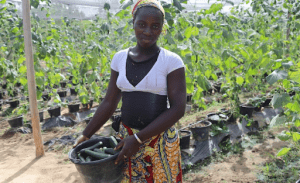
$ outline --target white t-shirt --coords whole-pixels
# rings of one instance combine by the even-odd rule
[[[151,69],[147,74],[135,87],[127,80],[126,73],[126,62],[128,54],[129,48],[127,48],[116,53],[113,58],[111,63],[111,67],[114,71],[119,72],[119,75],[116,84],[119,89],[123,92],[139,91],[143,92],[147,92],[160,95],[167,95],[167,75],[173,71],[180,68],[185,67],[185,66],[181,58],[177,54],[162,48],[159,54],[158,58],[156,62]]]

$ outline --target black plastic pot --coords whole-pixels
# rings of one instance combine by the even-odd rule
[[[7,83],[3,84],[2,83],[2,88],[5,89],[7,88]]]
[[[4,99],[3,98],[5,95],[6,94],[2,91],[0,91],[0,99]]]
[[[192,132],[187,130],[180,130],[179,134],[180,133],[181,134],[180,143],[180,148],[183,149],[189,149],[190,147],[190,138],[192,134]]]
[[[8,122],[12,128],[19,127],[23,126],[24,122],[23,124],[23,116],[17,116],[19,117],[15,117],[8,120]]]
[[[204,91],[202,92],[204,96],[211,94],[212,94],[213,89],[211,88],[206,91]]]
[[[93,99],[91,99],[89,105],[90,108],[92,108],[93,104]]]
[[[15,85],[15,87],[20,87],[21,85],[21,83],[17,82]]]
[[[51,96],[50,98],[49,94],[43,94],[42,97],[43,100],[46,101],[50,101],[51,100]]]
[[[211,122],[204,120],[203,121],[199,121],[193,124],[192,125],[190,128],[194,139],[197,141],[203,141],[208,140],[210,129],[211,131],[211,124],[212,126]],[[203,124],[203,127],[197,127],[195,126],[200,125],[200,123]]]
[[[43,122],[44,118],[44,111],[40,111],[39,114],[40,122]]]
[[[60,97],[66,97],[67,95],[67,91],[59,91],[57,92]]]
[[[20,102],[19,99],[13,99],[15,100],[10,100],[6,102],[6,103],[10,105],[10,108],[14,108],[18,107]]]
[[[93,117],[90,117],[83,120],[86,122],[87,125],[89,123],[92,118]]]
[[[249,118],[252,117],[252,113],[253,113],[255,107],[254,106],[250,106],[245,104],[241,104],[240,107],[240,114],[244,115],[248,115]]]
[[[103,146],[108,147],[110,147],[109,138],[110,137],[100,137],[102,138],[91,139],[83,142],[74,148],[69,151],[69,157],[70,161],[74,163],[76,168],[80,175],[84,183],[119,183],[123,179],[123,175],[122,170],[123,172],[124,161],[120,161],[117,165],[115,165],[115,161],[119,153],[116,154],[108,158],[101,160],[94,161],[88,162],[84,162],[80,161],[77,157],[77,154],[81,149],[89,147],[101,141],[103,142]]]
[[[0,103],[0,112],[2,109],[2,103]]]
[[[219,93],[221,91],[221,87],[222,83],[214,83],[213,86],[215,89],[215,91]]]
[[[300,179],[296,181],[296,183],[300,183]]]
[[[256,107],[255,106],[254,111],[258,112],[261,111],[261,107],[263,106],[258,106],[260,107]]]
[[[59,88],[59,86],[55,84],[54,83],[53,88]]]
[[[91,99],[89,103],[85,104],[82,104],[83,108],[88,109],[86,108],[91,108],[93,104],[93,99]]]
[[[77,95],[79,93],[74,89],[76,88],[70,88],[70,91],[71,95]]]
[[[208,114],[207,115],[207,120],[211,122],[213,124],[221,126],[221,127],[224,126],[225,122],[228,121],[228,116],[224,114],[220,113],[210,113]]]
[[[191,102],[192,100],[192,94],[188,94],[187,97],[187,102]]]
[[[79,112],[77,111],[79,111],[80,103],[75,103],[77,104],[68,104],[69,113]]]
[[[61,115],[61,107],[57,106],[57,107],[50,108],[49,107],[48,112],[51,118],[53,117],[57,117]]]
[[[289,94],[289,96],[293,96],[297,93],[294,91],[290,91]]]
[[[269,106],[270,102],[271,102],[272,98],[267,98],[263,104],[262,102],[262,107],[266,107]]]
[[[61,87],[64,88],[65,88],[67,83],[65,82],[60,82]]]

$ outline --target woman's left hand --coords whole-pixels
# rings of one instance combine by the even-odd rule
[[[123,147],[117,158],[115,162],[115,164],[118,164],[120,160],[121,161],[127,158],[129,158],[137,153],[141,144],[139,143],[133,135],[131,135],[119,142],[115,149],[116,150],[121,149],[119,148]]]

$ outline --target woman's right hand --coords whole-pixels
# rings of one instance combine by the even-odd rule
[[[85,140],[89,140],[89,138],[83,135],[80,135],[76,140],[73,146],[74,149],[78,144],[80,144],[82,142],[87,141]]]

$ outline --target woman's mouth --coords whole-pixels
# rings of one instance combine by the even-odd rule
[[[149,39],[143,39],[143,42],[148,43],[152,40]]]

